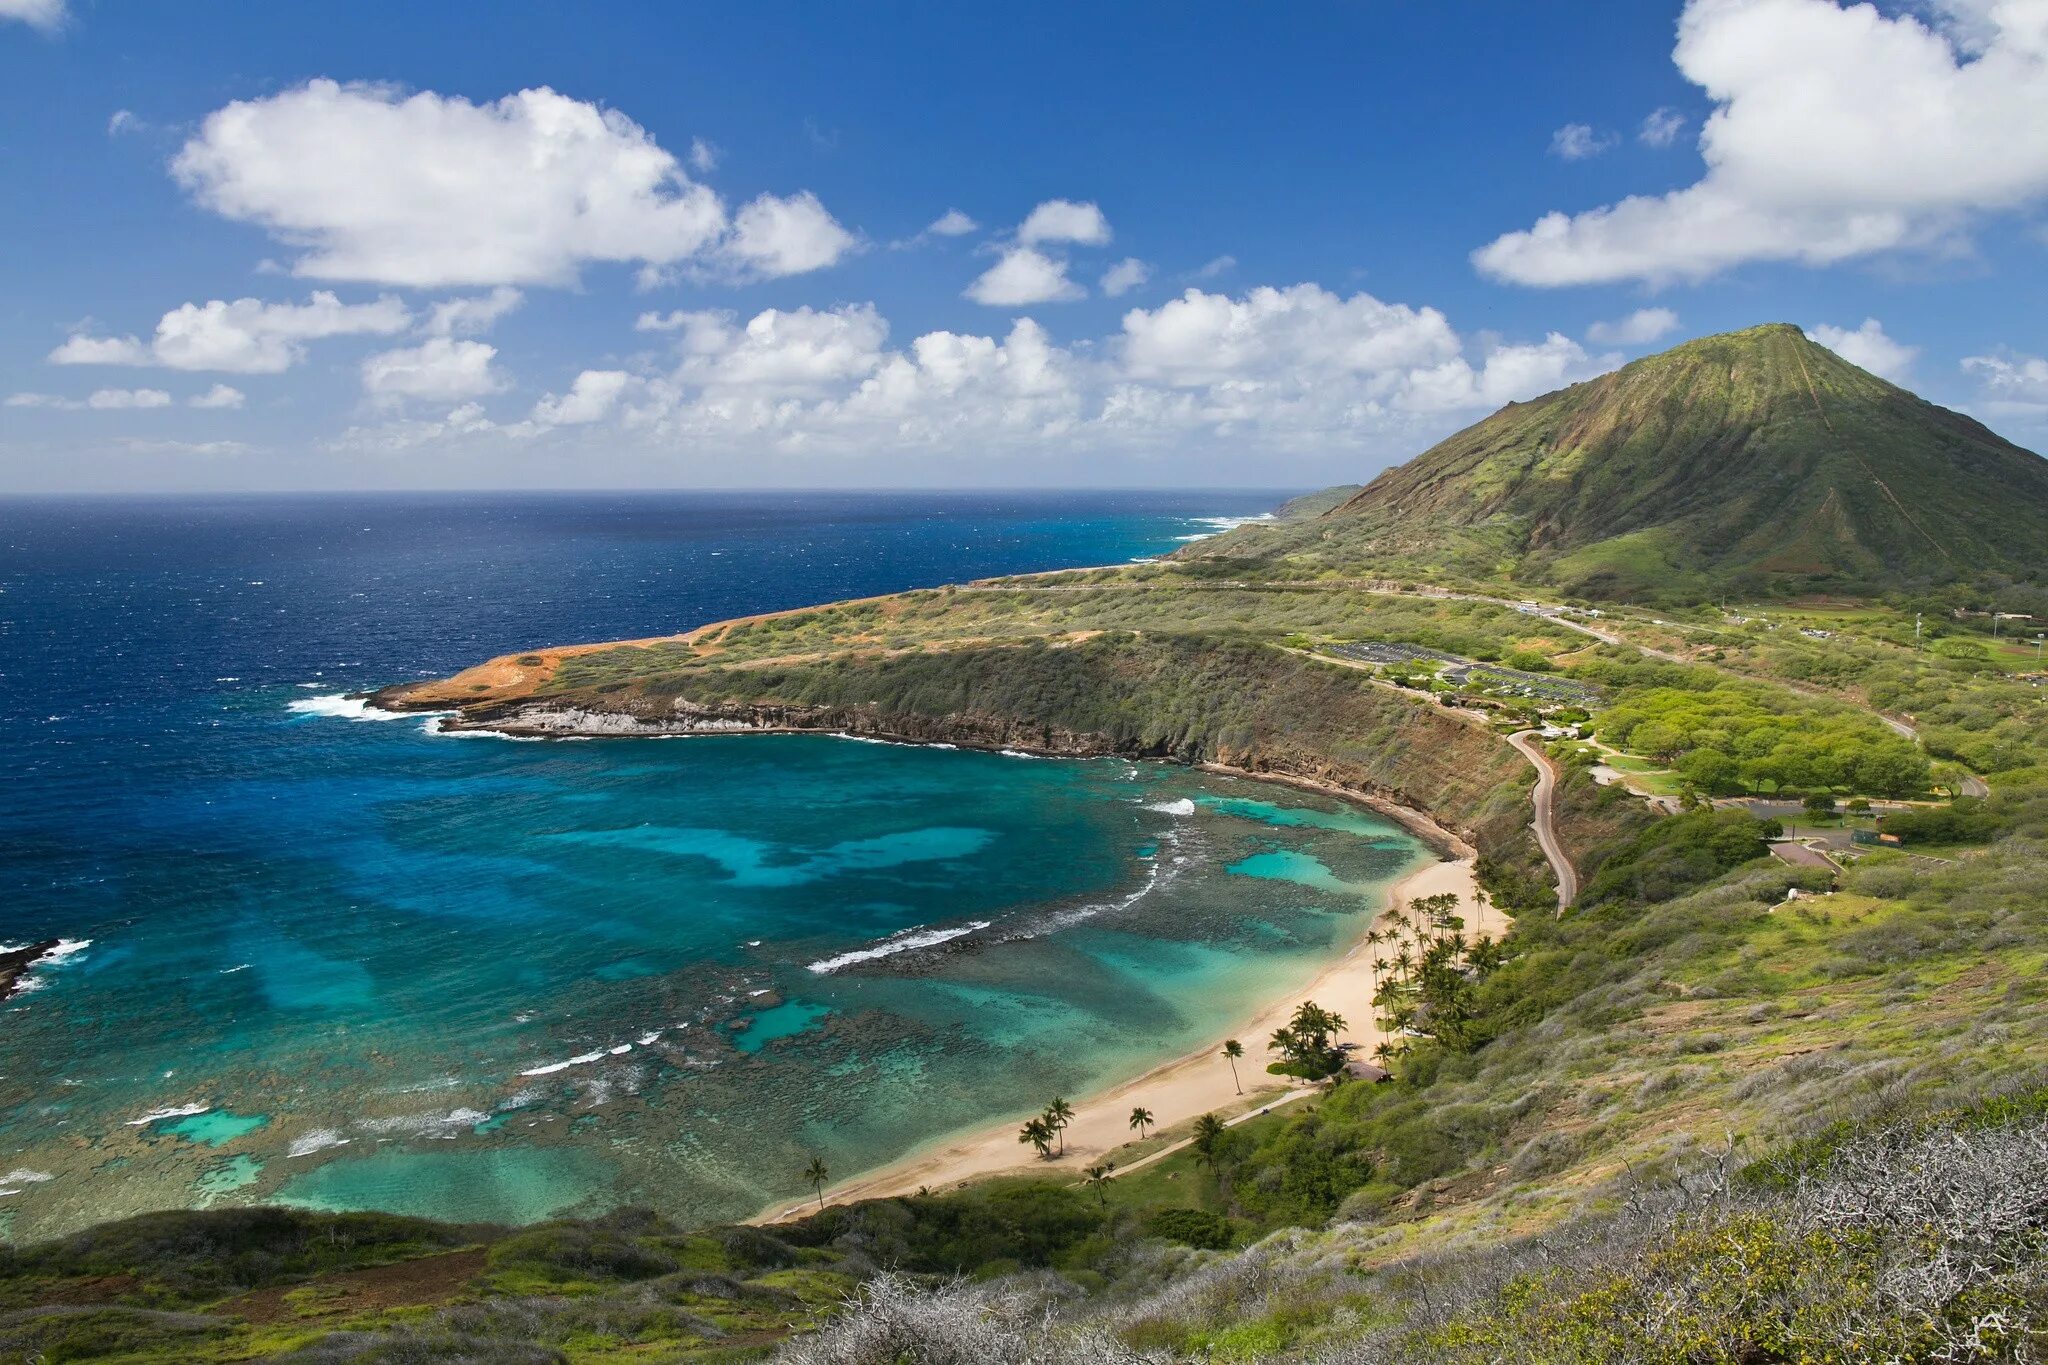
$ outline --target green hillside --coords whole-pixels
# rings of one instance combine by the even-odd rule
[[[2048,571],[2048,463],[1958,413],[1938,407],[1847,362],[1786,323],[1696,340],[1543,398],[1511,405],[1396,468],[1311,523],[1248,531],[1205,544],[1192,553],[1301,561],[1319,566],[1445,571],[1469,578],[1537,582],[1593,597],[1682,599],[1724,592],[1771,593],[2040,578]]]
[[[1307,493],[1290,499],[1274,511],[1275,518],[1282,521],[1301,520],[1320,516],[1346,503],[1363,491],[1365,485],[1343,484]]]

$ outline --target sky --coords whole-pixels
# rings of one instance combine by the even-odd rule
[[[1306,487],[1363,480],[1493,411],[1693,337],[1776,320],[2039,451],[2048,436],[2048,0],[1634,0],[1091,5],[456,3],[0,0],[0,492],[583,487]]]

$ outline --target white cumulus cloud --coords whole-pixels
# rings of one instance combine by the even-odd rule
[[[499,320],[520,306],[525,298],[519,289],[501,286],[486,294],[448,299],[432,305],[424,328],[429,334],[440,336],[480,334],[489,330]]]
[[[1020,307],[1049,302],[1075,300],[1085,296],[1087,290],[1067,277],[1067,262],[1027,246],[1017,246],[1005,250],[995,264],[969,285],[964,297],[986,305],[1000,307]]]
[[[1978,378],[1987,396],[1995,400],[2031,404],[2048,405],[2048,359],[2024,354],[1967,356],[1961,363],[1964,370]]]
[[[9,395],[4,404],[9,407],[71,410],[129,410],[167,407],[174,401],[167,391],[146,388],[130,389],[103,388],[93,392],[83,399],[28,392]]]
[[[858,245],[858,239],[831,216],[813,193],[805,192],[789,197],[761,195],[740,210],[721,252],[737,275],[747,278],[773,278],[809,272],[834,264]]]
[[[246,403],[246,396],[243,391],[223,383],[217,383],[205,392],[191,396],[187,401],[189,406],[201,409],[234,410],[243,408]]]
[[[1854,364],[1884,379],[1903,384],[1910,376],[1911,367],[1919,352],[1917,348],[1899,343],[1887,335],[1881,323],[1876,318],[1866,318],[1860,327],[1854,330],[1823,324],[1806,329],[1810,338]]]
[[[1677,110],[1667,107],[1660,107],[1645,117],[1637,132],[1638,141],[1649,147],[1662,148],[1671,146],[1686,127],[1688,120]]]
[[[530,420],[538,427],[578,426],[596,423],[608,416],[632,378],[627,372],[586,370],[578,375],[567,393],[560,395],[551,394],[536,404]]]
[[[1143,285],[1151,278],[1153,271],[1149,264],[1135,257],[1127,257],[1109,268],[1100,279],[1100,288],[1105,295],[1112,298],[1119,297]]]
[[[2040,0],[1950,0],[1957,24],[1933,25],[1912,14],[1825,0],[1688,0],[1680,20],[1675,62],[1716,104],[1700,138],[1707,174],[1694,186],[1572,214],[1555,212],[1474,252],[1477,268],[1500,280],[1550,286],[1636,280],[1654,283],[1701,279],[1747,261],[1792,261],[1816,266],[1892,249],[1937,245],[1965,229],[1976,214],[2022,207],[2048,194],[2048,16]]]
[[[1587,339],[1596,344],[1628,346],[1647,345],[1658,341],[1674,332],[1680,325],[1678,315],[1669,308],[1642,308],[1619,320],[1595,322],[1587,328]]]
[[[1619,141],[1613,134],[1597,131],[1588,124],[1572,123],[1559,128],[1553,133],[1549,149],[1551,154],[1565,160],[1575,161],[1595,157],[1613,148]]]
[[[1055,243],[1072,243],[1082,245],[1102,245],[1111,241],[1112,233],[1106,217],[1095,203],[1059,199],[1042,202],[1036,206],[1017,229],[1018,240],[1026,244]]]
[[[68,17],[66,0],[0,0],[0,20],[21,22],[46,32],[54,32],[62,26]]]
[[[257,224],[300,253],[290,266],[296,275],[419,287],[571,283],[586,263],[633,264],[658,269],[698,262],[759,274],[792,273],[830,264],[854,244],[809,195],[755,200],[733,225],[718,194],[691,179],[680,161],[626,115],[537,87],[483,105],[429,91],[408,95],[384,85],[316,80],[276,95],[231,103],[210,115],[173,161],[173,174],[200,204],[230,219]]]
[[[820,310],[804,307],[791,310],[767,309],[740,326],[731,314],[712,312],[670,315],[663,328],[679,332],[682,357],[679,378],[693,384],[727,388],[765,389],[780,392],[811,392],[866,376],[879,364],[889,328],[871,303]]]
[[[945,213],[928,225],[924,231],[928,234],[945,237],[965,236],[979,230],[978,222],[967,214],[955,208],[949,208]]]
[[[1593,374],[1615,357],[1593,357],[1561,334],[1522,344],[1461,339],[1440,311],[1300,285],[1230,296],[1191,289],[1153,309],[1130,309],[1113,337],[1063,346],[1037,321],[1021,317],[1001,336],[933,330],[892,348],[884,321],[869,305],[828,310],[767,310],[744,322],[725,312],[649,314],[642,327],[674,338],[671,368],[615,381],[623,396],[594,404],[616,421],[620,438],[676,448],[830,453],[1031,450],[1056,441],[1062,450],[1166,452],[1196,450],[1415,449],[1488,407],[1539,394]]]
[[[1315,284],[1285,288],[1259,287],[1235,298],[1192,288],[1154,310],[1135,309],[1125,314],[1119,350],[1127,377],[1179,386],[1211,384],[1234,378],[1388,374],[1441,363],[1458,354],[1461,343],[1444,315],[1436,309],[1385,303],[1364,292],[1345,299]]]
[[[253,298],[182,305],[161,317],[152,340],[146,344],[133,337],[111,338],[72,336],[48,356],[51,363],[71,365],[151,365],[183,370],[261,373],[280,373],[303,359],[305,342],[342,335],[390,335],[407,329],[412,315],[398,299],[387,297],[365,304],[343,304],[333,292],[315,291],[304,304],[269,303]]]
[[[413,399],[435,402],[456,402],[499,391],[505,385],[493,369],[496,348],[482,342],[435,335],[416,347],[394,349],[370,355],[361,362],[363,391],[374,399],[389,401]]]

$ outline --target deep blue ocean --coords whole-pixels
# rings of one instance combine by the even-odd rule
[[[798,1190],[810,1154],[846,1177],[954,1132],[1102,1084],[1200,1045],[1358,932],[1388,882],[1425,854],[1391,825],[1292,793],[1120,760],[1064,762],[795,736],[531,743],[436,735],[419,717],[375,719],[347,696],[529,646],[664,634],[725,617],[993,574],[1145,558],[1277,504],[1281,493],[620,494],[0,500],[0,940],[67,944],[0,1013],[0,1231],[23,1239],[142,1209],[270,1200],[508,1222],[644,1202],[686,1219],[742,1216]]]

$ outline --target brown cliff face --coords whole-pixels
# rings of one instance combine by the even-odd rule
[[[1129,639],[1086,643],[1065,649],[987,648],[894,658],[825,662],[763,674],[747,670],[689,671],[624,687],[577,689],[467,708],[447,724],[520,735],[633,737],[773,732],[827,733],[1068,757],[1114,756],[1226,767],[1422,813],[1480,850],[1520,860],[1529,814],[1527,765],[1492,732],[1442,709],[1368,685],[1355,674],[1240,641]]]

